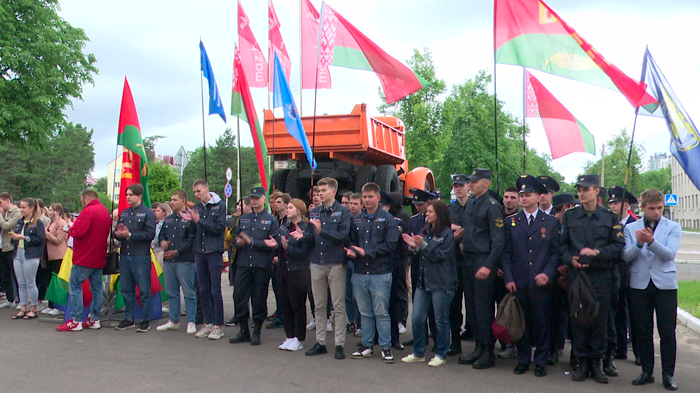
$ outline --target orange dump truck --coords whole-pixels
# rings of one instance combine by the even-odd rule
[[[302,121],[309,143],[314,149],[318,167],[313,173],[314,182],[323,177],[334,177],[339,183],[339,195],[345,191],[359,192],[362,186],[368,182],[375,182],[385,191],[401,193],[406,201],[411,198],[410,189],[415,187],[425,189],[434,190],[434,179],[431,171],[424,167],[415,168],[409,172],[406,158],[405,135],[403,122],[395,117],[369,117],[366,104],[357,104],[349,114],[316,116],[315,142],[313,134],[313,116],[302,116]],[[312,171],[301,145],[287,133],[283,117],[275,118],[270,110],[264,110],[264,136],[269,154],[274,154],[275,162],[292,160],[296,163],[296,168],[288,169],[274,169],[272,185],[275,189],[290,194],[294,197],[308,199],[308,192],[311,187]]]

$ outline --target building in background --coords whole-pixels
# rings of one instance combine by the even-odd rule
[[[116,203],[118,203],[119,197],[120,185],[122,162],[122,155],[120,153],[116,159],[107,164],[107,195]],[[116,170],[114,169],[116,164]]]
[[[672,208],[674,221],[678,222],[683,228],[694,229],[700,229],[700,192],[690,180],[683,169],[674,157],[669,154],[669,158],[671,169],[672,193],[677,195],[678,199],[678,205]]]
[[[671,161],[672,155],[666,152],[662,152],[660,153],[655,153],[654,155],[650,156],[648,162],[644,163],[643,172],[650,171],[667,168],[671,165]]]

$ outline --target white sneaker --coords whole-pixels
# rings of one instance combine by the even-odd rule
[[[58,309],[54,308],[49,312],[47,313],[52,316],[56,316],[64,314],[64,312]]]
[[[1,304],[0,305],[0,309],[8,308],[12,307],[14,303],[12,302],[7,301]]]
[[[310,331],[311,331],[315,330],[316,326],[316,323],[315,318],[312,318],[311,322],[306,326],[306,329]]]
[[[329,332],[333,332],[334,330],[331,320],[329,320],[331,319],[327,320],[326,331]]]
[[[277,347],[281,350],[288,350],[289,344],[294,340],[291,338],[286,338],[284,342],[280,345]]]
[[[412,353],[407,356],[402,358],[401,361],[405,363],[411,363],[424,362],[426,361],[425,357],[417,357]]]
[[[17,304],[16,308],[17,310],[21,310],[22,305],[21,307],[21,305]]]
[[[165,313],[169,313],[169,307],[167,306],[163,306],[162,308],[162,312]]]
[[[286,349],[289,351],[298,351],[304,349],[304,348],[301,342],[296,337],[292,339],[290,340],[292,340]]]
[[[36,311],[39,312],[37,311],[42,311],[42,313],[45,308],[42,305],[42,303],[39,303],[37,306]]]
[[[213,329],[213,325],[209,324],[205,324],[200,329],[195,335],[195,337],[200,338],[205,338],[209,336]]]
[[[212,330],[208,336],[208,339],[213,340],[217,340],[221,339],[225,335],[223,330],[218,326],[214,326]]]
[[[166,324],[161,325],[156,328],[157,331],[178,330],[180,327],[179,323],[175,323],[169,320],[165,323]]]
[[[187,326],[187,334],[189,335],[193,335],[197,332],[197,328],[195,323],[188,323]]]
[[[40,312],[43,314],[51,314],[49,313],[55,309],[48,307],[44,309]]]
[[[507,344],[505,349],[497,354],[498,358],[503,359],[508,359],[517,357],[517,350],[514,344]]]
[[[440,358],[437,356],[435,356],[429,361],[428,366],[433,367],[438,367],[442,366],[446,364],[446,360],[444,360]]]
[[[399,334],[403,334],[406,333],[407,330],[405,325],[401,322],[398,323],[398,328]]]

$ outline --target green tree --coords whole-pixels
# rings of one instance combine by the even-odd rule
[[[605,148],[605,158],[604,185],[607,189],[613,185],[623,186],[627,167],[631,138],[626,129],[622,129],[618,134],[614,135],[612,139],[607,142]],[[632,152],[629,176],[628,175],[627,189],[635,195],[639,195],[643,191],[645,187],[644,181],[640,175],[641,163],[641,159],[645,153],[644,149],[640,144],[635,144]],[[594,162],[589,162],[584,166],[584,174],[601,174],[602,158]]]
[[[153,202],[163,202],[170,201],[172,193],[179,188],[179,174],[175,173],[175,168],[159,160],[156,160],[149,165],[149,179],[148,184],[152,203]]]
[[[645,172],[640,175],[641,179],[641,187],[639,187],[639,193],[650,188],[658,189],[666,194],[672,193],[671,167]]]
[[[85,83],[93,83],[92,75],[97,72],[95,55],[82,53],[88,38],[83,30],[72,26],[58,15],[59,5],[57,0],[8,0],[0,5],[0,97],[0,144],[10,143],[18,147],[31,146],[36,147],[45,146],[47,141],[66,124],[64,110],[75,99],[82,99],[82,88]]]
[[[93,187],[93,188],[97,193],[101,192],[106,194],[107,190],[107,182],[108,180],[106,176],[105,176],[98,178],[96,183]]]

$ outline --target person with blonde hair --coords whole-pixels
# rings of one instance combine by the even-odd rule
[[[20,312],[13,316],[12,319],[29,319],[36,318],[39,295],[36,279],[36,274],[45,245],[45,228],[43,223],[40,219],[41,213],[35,200],[31,198],[25,198],[20,201],[19,208],[23,218],[19,220],[11,237],[15,245],[15,253],[13,263],[18,285],[18,292],[20,299]],[[28,311],[29,299],[31,299],[31,306]]]

